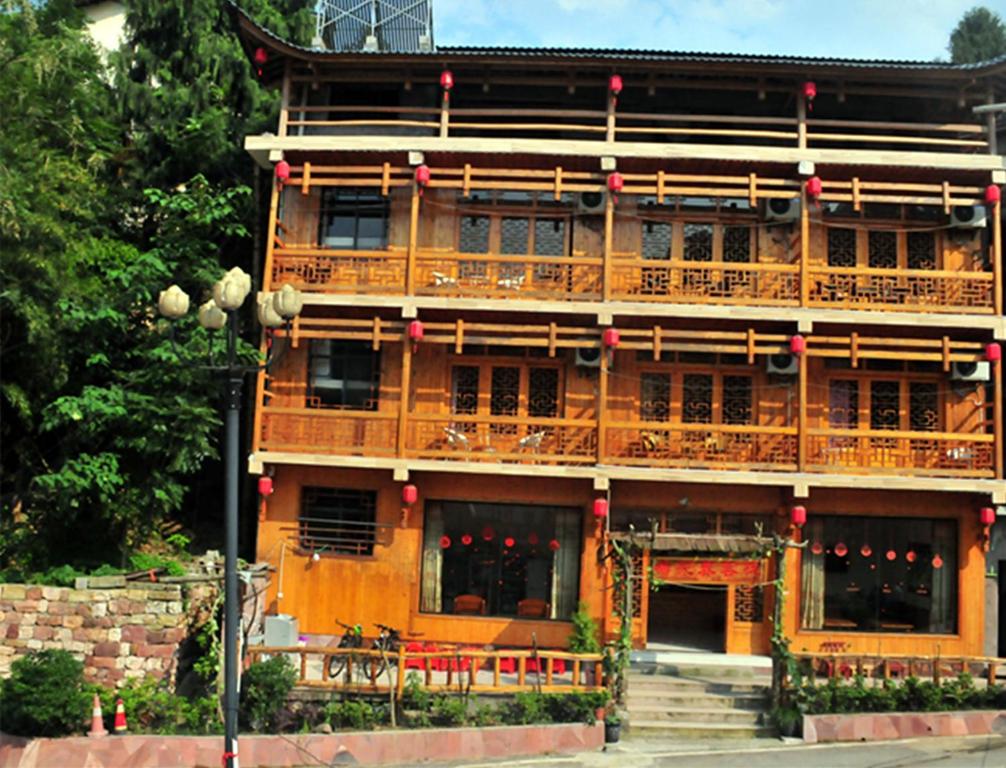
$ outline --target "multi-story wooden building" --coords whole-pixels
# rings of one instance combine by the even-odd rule
[[[794,649],[981,654],[983,650],[985,514],[1006,499],[1003,478],[1001,340],[1004,336],[999,185],[1006,181],[992,118],[971,111],[1006,94],[1006,67],[601,50],[443,48],[417,53],[329,52],[297,48],[236,13],[244,46],[264,80],[282,90],[277,131],[245,139],[254,160],[275,172],[263,277],[265,291],[290,283],[307,294],[284,365],[259,381],[250,471],[272,475],[275,491],[260,507],[257,556],[277,566],[269,609],[298,616],[302,632],[338,633],[337,621],[396,625],[407,638],[485,644],[564,646],[579,601],[611,632],[616,631],[608,540],[634,529],[642,541],[637,567],[635,641],[697,643],[733,652],[766,652],[770,634],[771,566],[756,556],[773,530],[806,543],[786,554],[784,626]]]

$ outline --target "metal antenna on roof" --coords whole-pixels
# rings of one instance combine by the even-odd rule
[[[315,7],[316,31],[313,43],[315,48],[337,51],[414,52],[434,50],[433,33],[432,0],[317,0]]]

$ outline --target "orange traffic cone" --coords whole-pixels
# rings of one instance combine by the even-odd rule
[[[116,703],[116,708],[114,722],[114,733],[127,733],[127,724],[123,701],[120,697]]]
[[[92,722],[91,729],[88,733],[88,737],[103,737],[109,735],[104,726],[100,699],[98,694],[95,694],[93,699],[92,716]]]

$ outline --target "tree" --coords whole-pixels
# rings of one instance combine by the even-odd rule
[[[957,64],[987,61],[1006,54],[1006,26],[998,14],[982,6],[977,6],[966,12],[950,36],[948,48],[953,63]]]

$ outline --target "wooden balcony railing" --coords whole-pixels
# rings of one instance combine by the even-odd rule
[[[631,301],[670,302],[795,306],[800,303],[799,265],[793,264],[700,262],[671,260],[663,261],[619,257],[612,260],[611,279],[611,299]]]
[[[276,285],[289,284],[303,291],[312,291],[328,293],[358,293],[404,294],[406,278],[406,253],[404,249],[390,248],[386,250],[366,251],[356,250],[352,251],[321,248],[276,248],[273,254],[272,284]]]
[[[828,429],[808,429],[807,434],[808,470],[818,472],[897,474],[944,477],[995,477],[994,461],[995,445],[993,434],[968,434],[882,430]]]
[[[421,414],[411,414],[408,419],[406,450],[408,456],[417,458],[537,464],[593,464],[597,457],[596,421],[592,419],[537,418],[513,416],[484,416]]]
[[[809,269],[809,302],[811,306],[838,308],[895,310],[925,312],[994,313],[994,278],[992,272],[960,271],[825,267],[814,266]]]
[[[261,429],[258,447],[262,450],[323,453],[339,455],[396,456],[398,412],[392,411],[374,411],[310,408],[292,408],[267,406],[261,409]]]
[[[668,466],[688,468],[738,469],[795,471],[797,467],[797,428],[742,425],[685,424],[663,422],[616,422],[607,424],[604,462],[609,464],[643,466]]]

